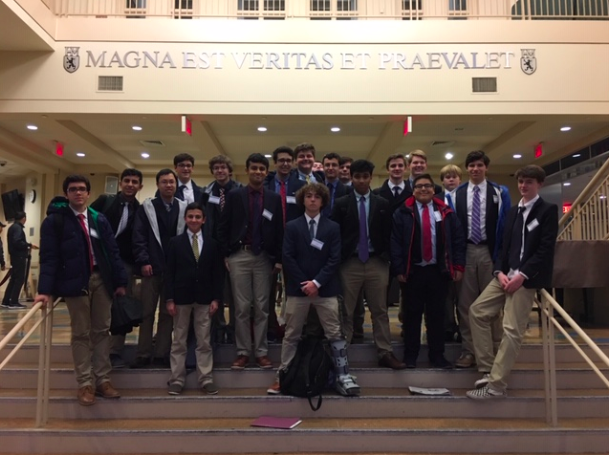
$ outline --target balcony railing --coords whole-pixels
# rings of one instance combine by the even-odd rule
[[[265,19],[307,18],[312,19],[371,19],[426,20],[432,19],[451,20],[503,19],[508,20],[609,20],[609,0],[42,0],[57,16],[116,17],[136,18],[159,17],[182,19],[204,18]]]

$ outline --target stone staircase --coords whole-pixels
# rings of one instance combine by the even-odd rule
[[[214,378],[221,391],[217,396],[204,396],[197,391],[195,373],[189,374],[186,393],[177,397],[167,395],[165,385],[169,375],[168,370],[116,370],[112,376],[114,385],[124,394],[120,400],[111,401],[99,399],[94,407],[84,408],[76,403],[70,348],[65,345],[55,346],[52,351],[51,394],[49,405],[49,424],[43,429],[34,429],[38,347],[26,345],[0,377],[0,453],[114,454],[123,453],[480,453],[607,453],[609,438],[609,391],[582,361],[574,349],[564,345],[557,345],[559,404],[559,427],[546,426],[541,345],[524,345],[517,366],[511,376],[509,395],[506,399],[480,403],[467,399],[464,394],[480,376],[474,371],[446,371],[429,369],[423,363],[419,369],[396,372],[376,367],[374,346],[363,344],[350,347],[352,370],[362,388],[362,397],[344,398],[328,392],[319,411],[313,413],[305,399],[266,395],[265,391],[274,379],[274,372],[251,368],[241,372],[231,371],[229,367],[234,355],[234,347],[222,346],[217,351]],[[261,415],[299,417],[303,423],[293,430],[275,430],[250,427],[251,420]],[[445,397],[411,396],[406,389],[409,385],[427,387],[448,387],[454,395]],[[447,345],[447,359],[456,360],[459,345]],[[280,345],[271,345],[270,357],[278,364]],[[133,355],[133,346],[127,346],[127,358]],[[609,345],[603,345],[602,350],[609,353]],[[400,347],[396,346],[396,355],[401,356]]]

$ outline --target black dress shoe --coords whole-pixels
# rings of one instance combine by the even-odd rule
[[[445,369],[445,370],[449,369],[453,369],[453,365],[449,362],[442,356],[442,357],[437,358],[432,360],[430,358],[430,362],[433,368],[440,369]]]
[[[404,359],[404,363],[405,363],[407,369],[414,369],[418,366],[417,365],[416,359]]]

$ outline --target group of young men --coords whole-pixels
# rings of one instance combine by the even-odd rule
[[[386,164],[389,177],[379,189],[371,190],[374,165],[366,160],[351,160],[330,152],[322,158],[323,172],[313,170],[316,148],[305,142],[294,149],[280,147],[273,152],[274,172],[264,154],[251,154],[246,161],[247,185],[232,180],[232,163],[226,156],[214,156],[208,164],[215,181],[203,188],[190,179],[195,159],[186,153],[174,157],[174,169],[163,169],[156,174],[157,194],[139,204],[135,196],[142,187],[142,173],[128,168],[121,174],[119,195],[103,195],[88,207],[90,184],[86,176],[70,175],[62,185],[65,196],[53,199],[41,228],[40,280],[37,299],[48,303],[53,295],[64,297],[71,317],[73,355],[78,384],[79,404],[93,405],[96,395],[112,399],[120,396],[109,380],[110,369],[122,366],[123,335],[109,336],[111,295],[134,294],[135,277],[142,277],[139,295],[144,311],[133,369],[154,365],[171,367],[168,393],[181,394],[185,381],[188,331],[195,333],[198,383],[204,393],[215,394],[211,340],[235,342],[237,354],[231,368],[238,371],[253,363],[266,370],[274,367],[268,356],[268,331],[282,335],[275,309],[275,287],[280,277],[287,300],[283,308],[285,321],[280,371],[290,364],[305,326],[308,333],[322,328],[334,360],[337,391],[344,395],[358,395],[360,390],[348,367],[347,348],[360,329],[363,297],[370,311],[379,366],[399,370],[418,366],[421,324],[424,313],[432,367],[453,368],[443,355],[447,319],[455,315],[454,298],[447,302],[452,283],[459,282],[457,316],[464,348],[456,367],[477,366],[484,376],[468,396],[479,399],[505,395],[505,379],[517,354],[532,303],[534,289],[549,285],[557,226],[557,207],[544,202],[536,195],[546,175],[536,166],[526,166],[517,173],[523,209],[511,208],[508,190],[485,179],[490,160],[482,151],[471,152],[465,162],[470,182],[460,185],[461,170],[454,165],[442,169],[443,190],[427,172],[427,156],[420,150],[388,157]],[[401,285],[404,350],[403,361],[396,358],[392,349],[386,292],[394,276]],[[279,378],[267,389],[269,394],[281,393]],[[159,308],[156,335],[153,329],[157,304]]]

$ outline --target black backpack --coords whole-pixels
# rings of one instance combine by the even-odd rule
[[[333,362],[322,339],[313,337],[304,338],[299,342],[295,356],[286,369],[281,371],[279,377],[281,393],[285,395],[307,398],[312,410],[316,411],[321,407],[322,401],[322,397],[321,393],[328,383]],[[311,398],[318,397],[316,407],[313,403]]]

